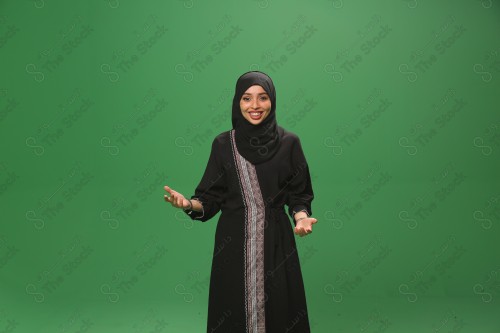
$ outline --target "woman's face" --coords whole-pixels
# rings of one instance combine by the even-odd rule
[[[264,89],[259,85],[253,85],[247,89],[240,99],[240,108],[243,115],[246,120],[252,124],[256,125],[262,122],[269,114],[272,106],[270,98]]]

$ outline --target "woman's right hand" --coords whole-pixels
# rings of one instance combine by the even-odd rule
[[[174,190],[167,186],[164,186],[164,189],[171,195],[169,196],[165,194],[164,197],[167,202],[169,202],[175,207],[184,209],[189,207],[190,205],[188,200],[180,193]]]

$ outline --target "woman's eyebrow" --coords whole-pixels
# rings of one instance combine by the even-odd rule
[[[258,95],[262,95],[263,94],[267,95],[268,94],[264,92],[262,93],[258,93]],[[249,93],[245,93],[242,95],[252,95]]]

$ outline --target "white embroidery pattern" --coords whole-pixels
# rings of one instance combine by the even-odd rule
[[[245,304],[247,327],[247,333],[265,333],[265,302],[264,279],[264,233],[265,207],[257,176],[255,166],[245,159],[238,153],[234,137],[234,128],[230,134],[231,139],[233,156],[243,197],[243,201],[245,206],[245,245],[244,249],[245,263]]]

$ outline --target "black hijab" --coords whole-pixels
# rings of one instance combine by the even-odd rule
[[[276,94],[274,85],[270,77],[265,73],[258,71],[249,71],[240,76],[236,84],[235,93],[232,106],[232,124],[235,131],[235,139],[238,152],[246,159],[253,164],[258,164],[268,160],[273,157],[278,150],[283,132],[283,129],[277,125],[275,114],[276,104]],[[253,85],[260,85],[266,92],[269,96],[271,101],[271,108],[270,112],[262,122],[256,125],[251,124],[248,120],[243,117],[240,107],[240,100],[245,91]]]

